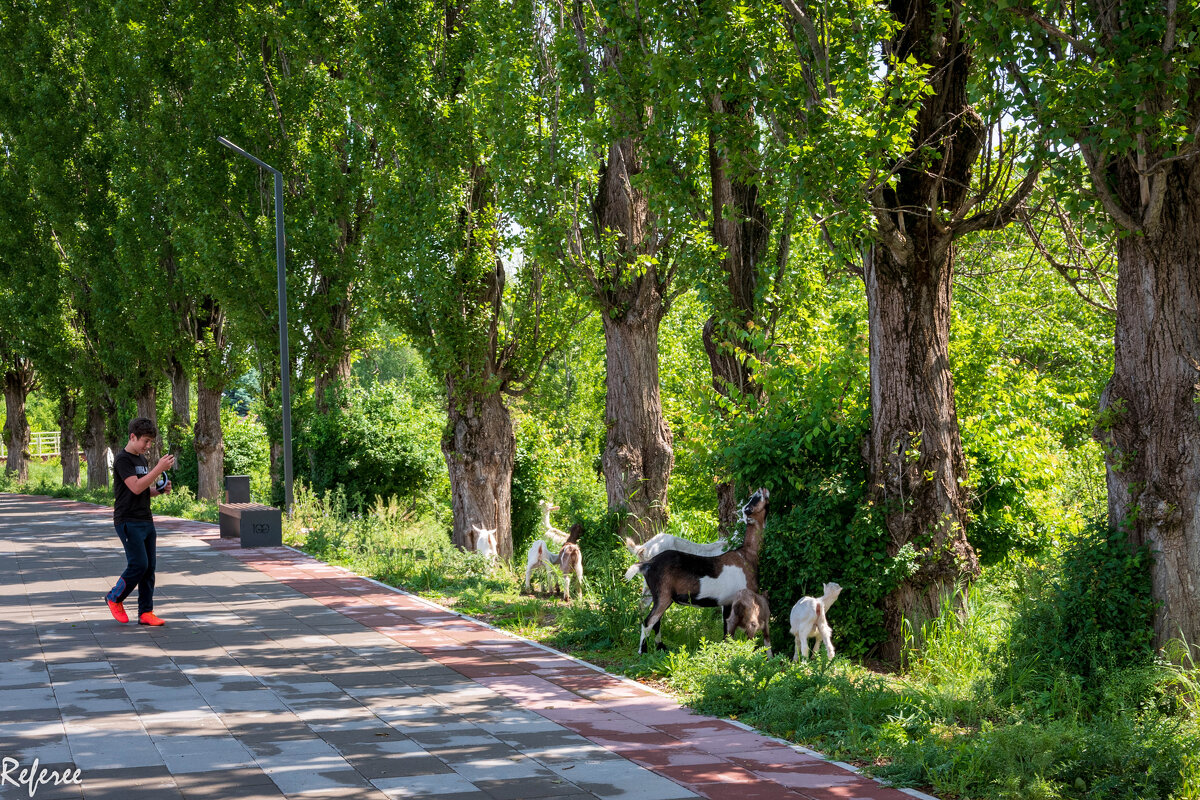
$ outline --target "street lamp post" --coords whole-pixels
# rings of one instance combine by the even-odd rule
[[[220,135],[217,140],[223,145],[272,173],[274,177],[274,204],[276,228],[277,274],[281,372],[283,453],[286,509],[290,513],[293,506],[293,489],[290,379],[290,363],[288,346],[285,259],[285,244],[282,176],[281,172],[252,155]]]

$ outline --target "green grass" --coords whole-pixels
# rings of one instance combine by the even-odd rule
[[[501,628],[557,647],[615,672],[662,686],[702,713],[738,718],[763,730],[857,764],[881,778],[931,791],[941,797],[1001,800],[1200,800],[1200,676],[1180,649],[1170,659],[1140,660],[1122,652],[1098,654],[1086,679],[1027,653],[1013,654],[1012,621],[1026,611],[1019,599],[1046,586],[1045,567],[1027,564],[994,568],[969,590],[965,614],[947,605],[919,631],[908,630],[910,644],[900,673],[883,673],[841,657],[793,665],[787,631],[773,631],[779,655],[773,657],[743,641],[723,641],[716,610],[674,607],[662,625],[667,650],[640,656],[636,652],[641,615],[640,586],[620,578],[630,559],[623,551],[590,555],[586,596],[568,605],[548,585],[532,596],[521,593],[522,573],[452,547],[443,527],[393,503],[379,503],[364,514],[350,513],[339,494],[318,498],[300,487],[294,513],[285,521],[285,541],[316,557],[413,592]],[[155,513],[215,520],[215,504],[202,504],[182,493],[156,499]],[[5,489],[111,503],[111,494],[57,487],[52,476],[36,475],[37,482]]]
[[[1047,668],[1033,674],[1013,674],[1012,663],[1028,671],[1030,660],[1010,658],[1010,622],[1019,609],[1013,598],[1038,583],[1026,574],[1041,569],[1031,564],[995,568],[969,591],[965,615],[948,606],[919,631],[909,631],[911,644],[900,673],[881,673],[843,658],[796,665],[783,655],[772,657],[742,641],[723,641],[716,610],[674,607],[662,626],[668,650],[638,656],[640,586],[620,579],[629,557],[620,551],[592,555],[587,564],[588,593],[569,606],[553,596],[522,596],[517,573],[508,565],[489,567],[479,556],[454,549],[443,531],[379,507],[367,515],[348,515],[338,499],[321,500],[298,494],[298,514],[288,541],[320,558],[334,561],[621,673],[668,689],[700,712],[739,718],[767,732],[861,765],[866,771],[899,784],[925,788],[944,798],[1123,800],[1200,800],[1200,678],[1164,660],[1113,668],[1083,686],[1077,677]],[[787,632],[775,630],[776,648],[791,654]]]

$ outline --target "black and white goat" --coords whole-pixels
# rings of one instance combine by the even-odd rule
[[[823,641],[827,659],[832,660],[834,656],[834,650],[831,639],[832,630],[828,623],[826,616],[828,609],[837,599],[842,589],[837,583],[826,583],[823,588],[823,596],[819,598],[803,597],[794,605],[790,615],[790,629],[796,643],[794,660],[798,661],[802,655],[806,660],[809,656],[808,638],[820,639],[813,647],[815,653]]]
[[[626,580],[631,580],[639,573],[644,576],[652,605],[642,625],[639,652],[647,652],[649,635],[653,633],[656,646],[662,643],[660,629],[663,614],[674,603],[705,607],[720,606],[723,610],[723,619],[728,621],[732,605],[739,592],[746,589],[756,592],[759,550],[761,546],[769,495],[768,489],[759,488],[741,509],[741,518],[747,525],[742,547],[716,556],[703,556],[668,549],[648,561],[633,565],[625,574]]]
[[[530,581],[534,569],[541,568],[548,579],[554,576],[553,568],[558,567],[563,577],[562,584],[564,599],[569,599],[571,577],[575,576],[581,591],[583,586],[583,570],[581,553],[577,543],[583,532],[583,526],[577,522],[571,529],[558,553],[552,553],[543,539],[535,539],[528,550],[524,587],[525,592],[530,592]]]

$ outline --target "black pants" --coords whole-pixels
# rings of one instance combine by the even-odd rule
[[[155,580],[156,550],[156,531],[152,521],[136,520],[129,520],[116,525],[116,532],[122,543],[127,559],[127,567],[106,598],[113,602],[121,602],[137,588],[138,592],[138,615],[142,614],[153,610],[153,596]]]

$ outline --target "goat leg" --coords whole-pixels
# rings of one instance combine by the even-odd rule
[[[673,601],[668,594],[663,594],[655,603],[643,623],[639,645],[639,653],[647,653],[647,635],[652,632],[655,634],[655,640],[656,645],[662,640],[659,633],[662,617]]]

